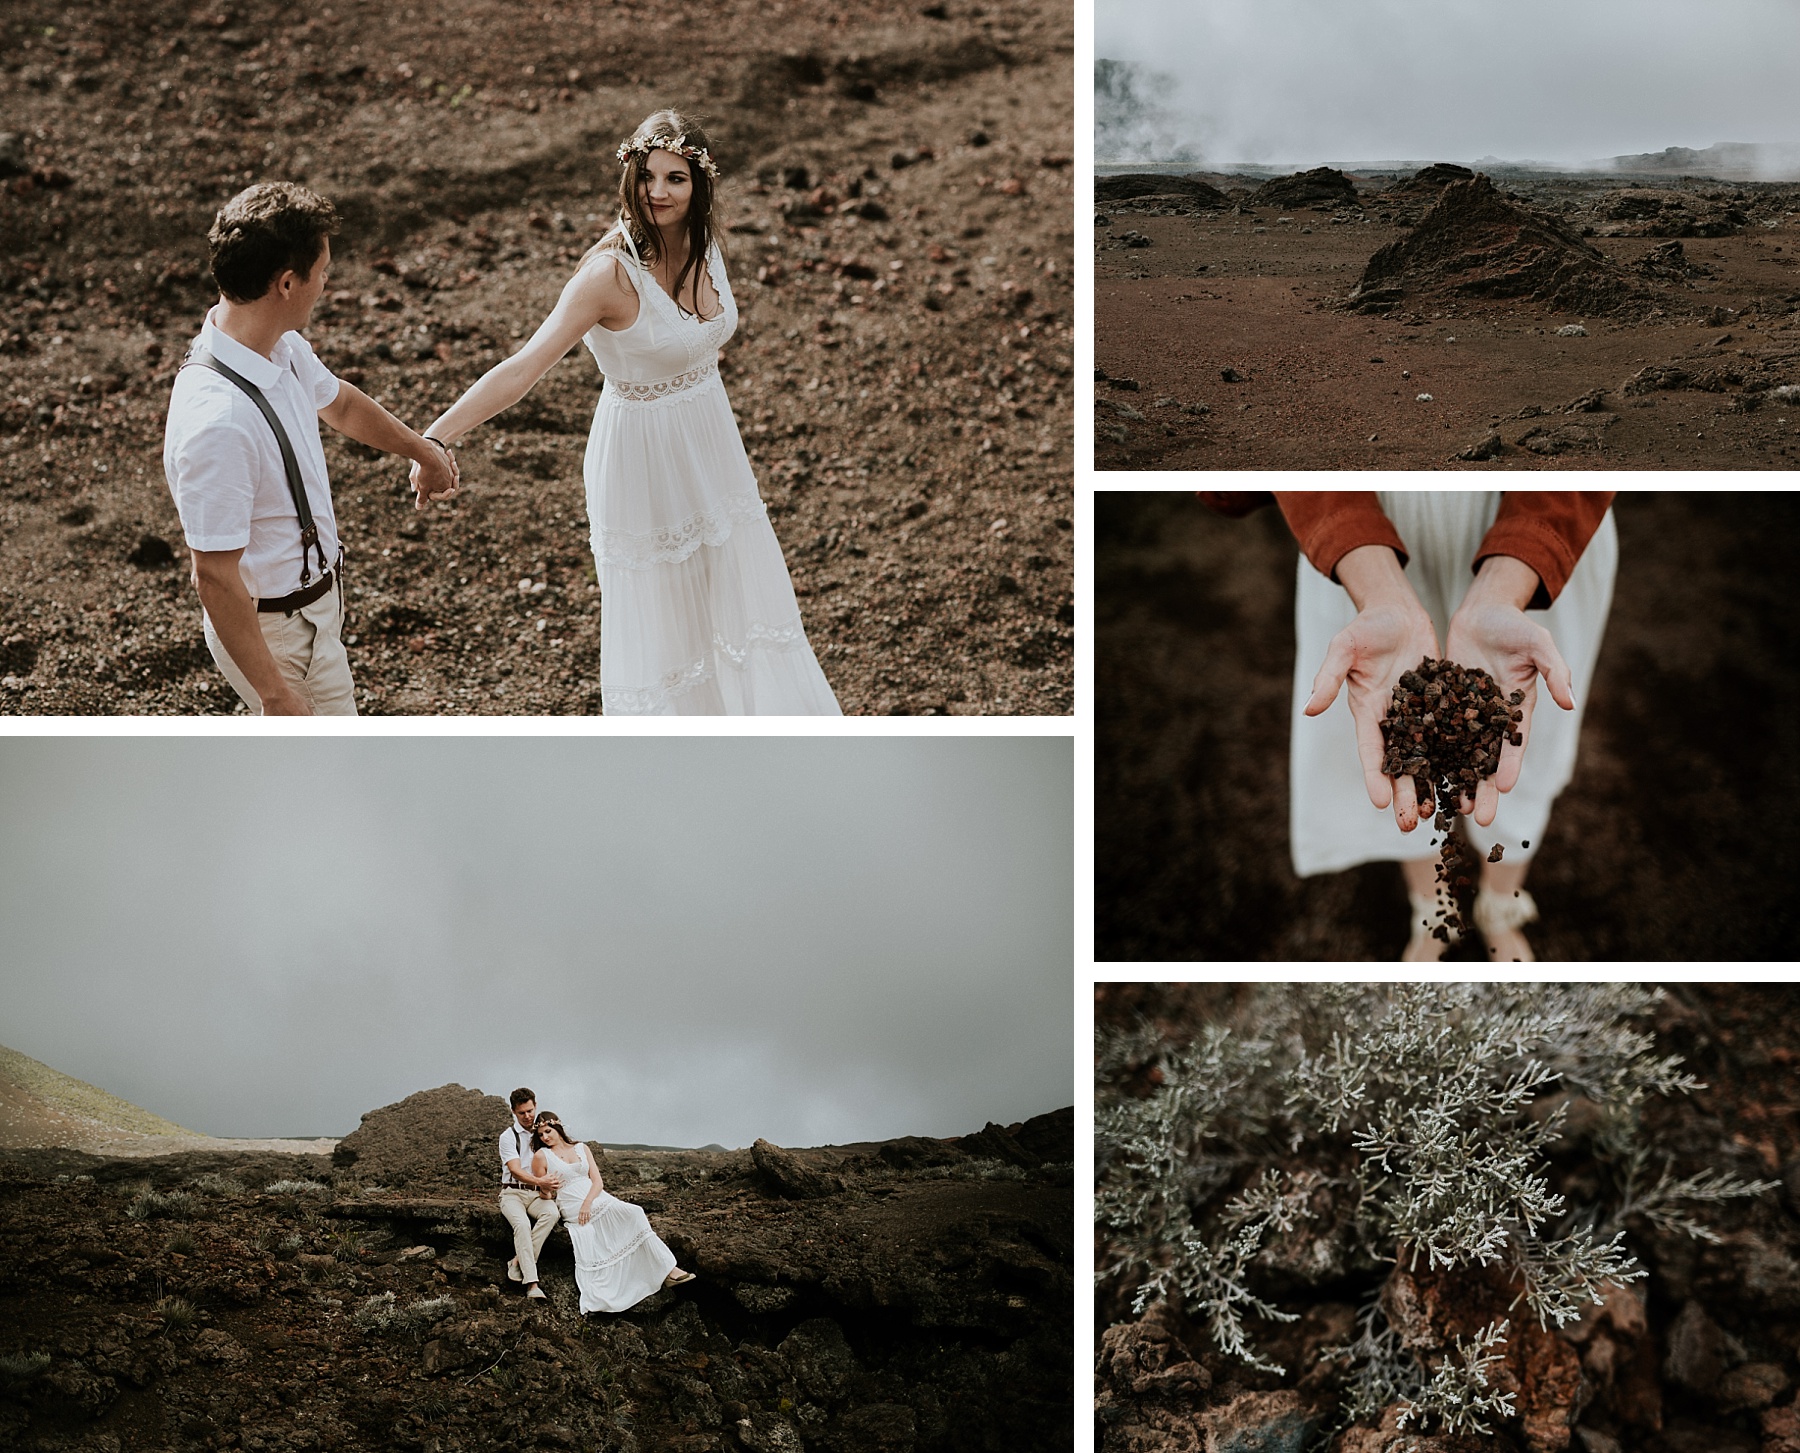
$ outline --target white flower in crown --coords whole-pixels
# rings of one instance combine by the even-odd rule
[[[652,150],[663,150],[686,157],[696,162],[711,179],[718,180],[719,173],[706,148],[688,146],[684,134],[673,138],[663,135],[629,139],[620,145],[615,154],[617,160],[624,164],[632,154],[648,155]]]

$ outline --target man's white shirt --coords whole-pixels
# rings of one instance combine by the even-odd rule
[[[521,1170],[529,1172],[534,1153],[532,1145],[532,1131],[520,1129],[516,1121],[499,1136],[499,1148],[503,1185],[514,1183],[513,1173],[507,1168],[510,1161],[518,1160]],[[525,1185],[524,1189],[536,1189]]]
[[[302,547],[297,516],[274,431],[251,399],[235,383],[209,368],[189,365],[177,372],[165,431],[164,469],[190,549],[208,551],[244,549],[240,572],[252,598],[279,598],[301,589]],[[317,413],[336,399],[341,385],[297,331],[284,334],[268,359],[226,335],[215,324],[216,307],[207,317],[196,343],[261,389],[289,434],[327,565],[337,560],[339,543]],[[316,552],[307,558],[314,580],[320,571]]]

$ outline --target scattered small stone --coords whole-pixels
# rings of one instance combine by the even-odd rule
[[[1567,337],[1588,337],[1588,331],[1581,324],[1569,324],[1556,329],[1556,336]]]
[[[1248,382],[1250,377],[1231,366],[1221,368],[1220,375],[1223,382],[1232,383]]]
[[[1426,392],[1422,392],[1416,395],[1416,401],[1421,402],[1431,402],[1435,399],[1432,394]]]
[[[1502,451],[1504,445],[1500,435],[1496,432],[1490,432],[1487,436],[1459,452],[1455,457],[1460,460],[1479,462],[1497,457]]]

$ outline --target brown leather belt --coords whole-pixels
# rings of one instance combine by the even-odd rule
[[[256,607],[259,613],[282,612],[291,614],[319,600],[336,584],[337,574],[336,570],[329,570],[313,584],[283,597],[259,599]]]

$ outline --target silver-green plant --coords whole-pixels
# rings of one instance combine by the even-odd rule
[[[1309,1217],[1319,1189],[1349,1205],[1346,1231],[1361,1259],[1436,1270],[1503,1265],[1510,1271],[1526,1312],[1545,1326],[1567,1324],[1614,1285],[1645,1275],[1625,1245],[1626,1221],[1639,1214],[1661,1227],[1710,1236],[1690,1208],[1759,1193],[1775,1185],[1712,1170],[1679,1178],[1643,1137],[1640,1109],[1651,1099],[1699,1087],[1675,1057],[1656,1057],[1652,1036],[1636,1025],[1660,1000],[1660,991],[1622,984],[1356,985],[1262,985],[1230,1026],[1209,1025],[1187,1044],[1168,1044],[1146,1026],[1100,1034],[1097,1097],[1097,1218],[1114,1233],[1100,1277],[1136,1280],[1135,1310],[1178,1294],[1187,1314],[1206,1325],[1220,1350],[1260,1368],[1281,1371],[1256,1350],[1245,1319],[1293,1320],[1257,1290],[1259,1261]],[[1499,1319],[1428,1363],[1402,1344],[1372,1301],[1351,1344],[1335,1351],[1353,1366],[1347,1411],[1362,1417],[1398,1401],[1410,1421],[1475,1432],[1512,1409],[1486,1380],[1509,1323]],[[1608,1204],[1571,1209],[1548,1182],[1548,1149],[1564,1136],[1571,1099],[1585,1099],[1594,1157],[1614,1182]]]
[[[387,1291],[369,1297],[351,1318],[355,1326],[368,1335],[417,1335],[454,1311],[456,1301],[450,1296],[416,1300],[408,1306],[400,1306],[393,1291]]]

